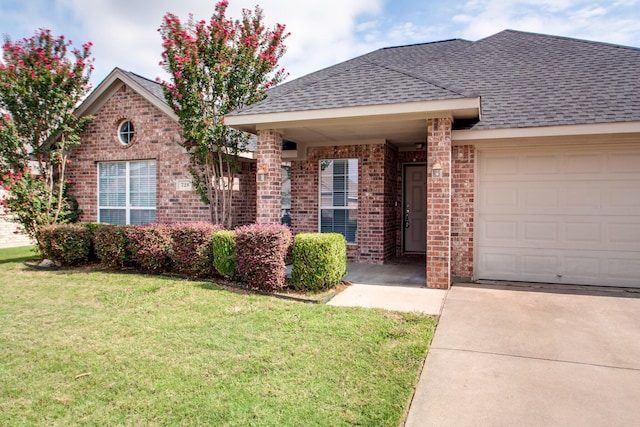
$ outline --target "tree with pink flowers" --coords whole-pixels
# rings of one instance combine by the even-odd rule
[[[164,52],[161,64],[171,77],[169,82],[163,82],[166,100],[172,106],[178,117],[183,130],[183,146],[190,155],[190,169],[195,187],[204,202],[210,206],[212,222],[230,227],[232,220],[233,181],[238,168],[238,156],[247,147],[248,135],[224,125],[224,114],[264,99],[267,89],[283,80],[285,73],[283,69],[277,70],[279,60],[285,52],[284,41],[288,35],[284,25],[277,24],[272,28],[267,28],[264,23],[263,11],[257,5],[254,11],[243,9],[241,20],[234,20],[226,16],[228,0],[218,2],[210,20],[196,21],[191,15],[185,24],[175,14],[166,14],[159,30],[162,36]]]
[[[65,40],[64,36],[54,37],[48,29],[41,29],[32,37],[14,41],[6,35],[3,46],[3,59],[0,63],[0,179],[7,194],[2,202],[5,208],[20,222],[31,237],[37,240],[37,231],[44,225],[72,221],[77,215],[77,209],[66,193],[69,182],[65,178],[69,149],[80,142],[80,136],[92,117],[76,117],[73,111],[90,89],[89,78],[92,70],[91,43],[83,44],[81,48],[74,48],[71,40]]]

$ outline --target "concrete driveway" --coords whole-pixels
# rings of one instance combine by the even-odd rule
[[[557,286],[454,285],[447,296],[441,318],[424,367],[406,422],[407,426],[640,426],[640,293],[616,289]]]

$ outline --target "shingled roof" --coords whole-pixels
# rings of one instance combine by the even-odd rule
[[[423,101],[443,100],[480,96],[482,104],[482,116],[479,122],[470,124],[472,129],[516,128],[561,125],[640,121],[640,49],[576,39],[507,30],[475,42],[457,39],[421,44],[380,49],[278,86],[269,91],[267,99],[231,114],[237,116]]]

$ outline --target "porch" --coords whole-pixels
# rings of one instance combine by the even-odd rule
[[[349,262],[347,268],[348,272],[344,280],[350,283],[349,287],[329,301],[327,305],[342,306],[351,306],[371,308],[377,308],[394,311],[413,312],[439,316],[447,293],[445,289],[426,288],[426,265],[424,257],[394,258],[385,264],[374,265]]]

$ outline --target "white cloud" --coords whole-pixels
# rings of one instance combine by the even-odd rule
[[[157,30],[166,12],[171,12],[186,20],[191,12],[196,19],[208,19],[214,11],[215,1],[185,0],[178,2],[167,0],[142,1],[138,0],[58,0],[58,4],[67,9],[73,16],[75,25],[81,26],[86,37],[93,42],[97,81],[101,80],[115,65],[153,79],[164,74],[159,65],[161,50],[161,40]],[[374,16],[382,11],[382,0],[325,0],[321,2],[302,2],[294,0],[261,0],[260,6],[264,11],[266,23],[270,26],[280,23],[285,24],[292,35],[285,41],[288,49],[281,63],[294,78],[319,68],[331,65],[360,53],[355,35],[359,17]],[[242,3],[231,0],[227,13],[229,17],[237,18],[241,16]]]
[[[596,2],[589,0],[469,0],[464,7],[464,12],[454,16],[453,21],[463,25],[461,32],[463,37],[474,40],[486,37],[505,29],[511,29],[581,38],[631,45],[640,42],[640,26],[637,19],[629,16],[638,0],[620,0],[614,3]]]
[[[284,23],[292,34],[285,42],[288,49],[281,63],[295,78],[381,47],[433,41],[457,37],[476,40],[509,28],[518,30],[553,34],[640,46],[640,26],[637,14],[638,0],[450,0],[446,2],[426,2],[422,0],[335,0],[311,1],[289,0],[257,0],[264,11],[267,24]],[[161,40],[157,30],[165,13],[171,11],[185,20],[191,11],[197,19],[208,19],[212,13],[216,0],[9,0],[9,7],[3,3],[0,18],[4,32],[10,30],[13,39],[31,35],[39,27],[49,28],[56,34],[71,36],[77,44],[92,40],[96,69],[92,81],[97,84],[115,65],[153,79],[164,74],[158,64],[161,52]],[[253,0],[230,0],[229,17],[240,17],[242,6],[251,7]]]

